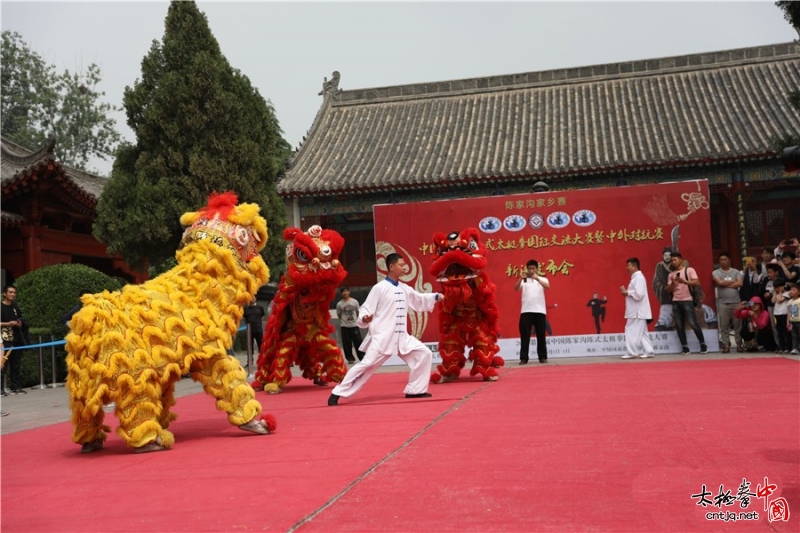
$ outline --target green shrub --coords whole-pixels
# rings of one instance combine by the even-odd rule
[[[39,268],[22,276],[14,282],[18,292],[17,301],[30,328],[30,343],[49,342],[53,340],[63,340],[69,328],[60,320],[79,300],[79,295],[83,289],[95,294],[105,290],[114,291],[123,287],[120,281],[88,266],[77,264],[61,264]],[[39,363],[39,348],[25,351],[21,368],[21,378],[24,387],[40,384]],[[63,381],[66,375],[65,352],[63,345],[58,345],[56,349],[56,381]],[[42,348],[45,383],[52,383],[52,352],[50,347]]]

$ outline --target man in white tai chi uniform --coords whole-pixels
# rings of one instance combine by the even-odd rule
[[[365,302],[360,308],[357,322],[359,327],[368,329],[368,334],[359,349],[366,353],[363,359],[350,368],[343,381],[334,388],[328,400],[328,406],[336,406],[340,397],[348,398],[360,390],[375,370],[396,353],[410,366],[409,380],[405,390],[405,398],[421,398],[433,396],[427,392],[433,352],[407,332],[407,308],[428,312],[432,311],[436,302],[443,299],[443,295],[436,293],[420,293],[398,280],[406,272],[406,262],[399,254],[393,253],[386,257],[388,276],[372,288]]]
[[[625,304],[625,316],[627,320],[625,328],[626,354],[621,357],[624,359],[631,359],[636,357],[645,358],[654,357],[654,350],[647,331],[647,320],[652,319],[652,315],[649,300],[646,281],[640,269],[640,264],[638,259],[634,257],[627,260],[627,269],[631,276],[628,287],[621,286],[621,293],[626,297]]]

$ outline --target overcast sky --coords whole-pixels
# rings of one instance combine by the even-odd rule
[[[556,69],[787,42],[798,37],[773,2],[658,3],[654,2],[477,3],[473,2],[424,3],[197,2],[230,64],[243,72],[275,108],[286,139],[295,148],[310,127],[323,99],[318,95],[324,79],[338,69],[344,90]],[[121,107],[124,88],[141,76],[140,64],[153,41],[162,39],[168,2],[10,2],[2,0],[2,29],[19,32],[30,47],[60,69],[81,70],[93,62],[100,65],[106,101]],[[136,140],[126,123],[124,112],[114,114],[119,132],[130,141]],[[96,161],[92,166],[102,174],[109,174],[112,162]]]

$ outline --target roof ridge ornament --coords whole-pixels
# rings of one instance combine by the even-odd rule
[[[14,164],[25,166],[29,166],[37,162],[43,158],[48,157],[54,160],[54,150],[57,139],[55,136],[50,136],[44,145],[40,147],[36,152],[32,151],[27,154],[22,154],[16,153],[6,146],[5,141],[2,145],[2,158]]]
[[[325,76],[322,91],[318,94],[326,97],[329,95],[333,96],[336,100],[336,96],[342,91],[339,89],[340,73],[337,71],[333,71],[331,80],[329,81]]]

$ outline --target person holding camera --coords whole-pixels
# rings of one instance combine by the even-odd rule
[[[795,263],[796,257],[797,257],[795,253],[791,251],[786,251],[782,253],[780,260],[777,264],[782,271],[781,276],[785,281],[794,282],[800,281],[800,268]]]
[[[521,311],[519,323],[520,337],[520,365],[528,364],[529,358],[529,347],[532,327],[535,331],[537,342],[537,352],[539,363],[547,363],[546,328],[546,303],[544,290],[551,288],[547,278],[538,274],[538,261],[531,259],[526,264],[526,268],[521,274],[514,287],[515,291],[522,291],[521,298]]]
[[[785,253],[790,252],[796,255],[800,250],[800,243],[796,237],[791,237],[793,238],[786,239],[780,242],[774,251],[774,257],[780,259]]]
[[[700,354],[709,353],[698,321],[694,306],[693,298],[690,287],[700,288],[700,282],[695,269],[690,267],[683,268],[683,256],[677,252],[672,252],[671,263],[674,271],[669,274],[666,291],[672,294],[673,310],[678,336],[682,346],[681,354],[685,355],[690,354],[685,330],[687,319],[700,344]]]
[[[762,299],[757,296],[753,296],[749,301],[740,303],[734,315],[742,321],[742,332],[743,346],[745,351],[767,351],[775,344],[770,326],[770,316],[764,306]]]

